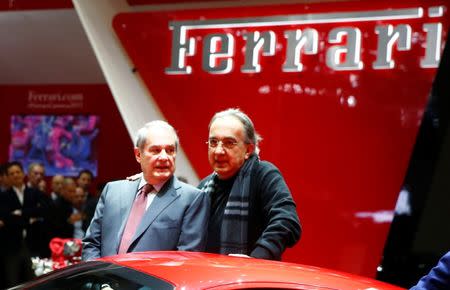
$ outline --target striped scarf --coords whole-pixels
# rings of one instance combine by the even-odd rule
[[[248,242],[247,238],[248,232],[249,197],[250,192],[251,174],[253,166],[260,162],[258,157],[255,153],[247,160],[241,168],[234,182],[224,210],[224,213],[221,228],[221,235],[220,254],[242,254],[249,255]],[[217,186],[216,182],[217,174],[213,173],[208,181],[203,186],[201,190],[210,195],[216,190]]]

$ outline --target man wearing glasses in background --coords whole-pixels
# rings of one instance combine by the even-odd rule
[[[274,165],[266,161],[260,161],[258,143],[262,139],[255,131],[253,124],[249,117],[238,109],[230,109],[216,113],[209,124],[208,155],[209,162],[214,172],[200,182],[199,187],[210,196],[211,204],[206,251],[215,253],[244,255],[264,259],[280,260],[286,247],[292,247],[299,240],[301,233],[301,228],[294,201],[281,173]]]

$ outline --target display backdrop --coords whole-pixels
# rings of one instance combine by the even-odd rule
[[[381,256],[398,194],[402,184],[448,31],[448,1],[428,1],[357,1],[190,10],[131,13],[118,14],[113,21],[113,27],[160,110],[171,124],[178,130],[183,148],[201,178],[211,172],[207,160],[207,126],[214,112],[231,107],[239,107],[250,115],[264,140],[261,144],[261,158],[273,162],[283,173],[296,201],[304,232],[300,243],[285,253],[284,260],[322,266],[374,277]]]
[[[19,161],[26,165],[34,161],[40,161],[45,165],[48,182],[57,173],[67,176],[77,175],[81,169],[91,169],[96,175],[95,184],[121,179],[141,169],[135,159],[133,152],[133,143],[124,125],[108,86],[104,84],[92,85],[87,84],[73,85],[59,85],[28,85],[0,86],[0,144],[0,164],[9,160]]]
[[[91,171],[95,177],[98,171],[97,148],[97,138],[99,131],[99,117],[94,115],[13,115],[11,118],[11,140],[9,148],[9,161],[15,161],[20,160],[24,168],[28,168],[31,163],[38,162],[44,165],[47,176],[53,176],[58,174],[68,176],[77,177],[80,171],[86,169]]]

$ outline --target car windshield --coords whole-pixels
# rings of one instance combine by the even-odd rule
[[[174,286],[163,280],[128,268],[113,264],[101,262],[88,262],[73,268],[69,268],[64,271],[56,272],[46,276],[43,276],[36,280],[16,287],[11,289],[56,290],[119,290],[173,290]]]

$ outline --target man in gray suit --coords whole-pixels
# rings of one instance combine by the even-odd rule
[[[194,187],[179,181],[173,174],[175,170],[175,161],[178,144],[178,137],[173,127],[164,121],[151,121],[139,130],[134,151],[135,157],[141,168],[143,173],[142,177],[131,182],[126,180],[111,182],[106,185],[99,200],[94,216],[83,240],[83,249],[82,256],[83,260],[90,260],[100,257],[129,252],[156,250],[173,250],[200,251],[204,250],[205,245],[209,211],[209,201],[207,196],[202,192]]]

